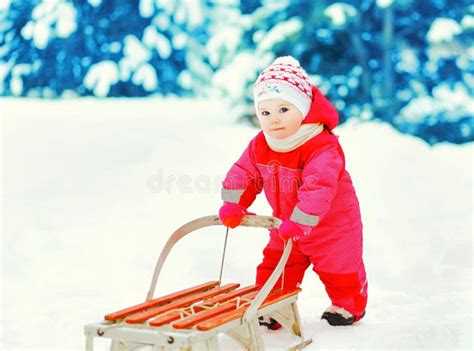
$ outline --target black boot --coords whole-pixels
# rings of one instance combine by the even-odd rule
[[[331,306],[322,314],[321,319],[326,319],[331,326],[348,326],[353,324],[363,318],[365,314],[365,310],[360,317],[353,315],[344,309],[335,306]]]
[[[261,316],[258,318],[259,324],[260,326],[264,326],[268,328],[270,330],[277,330],[281,328],[281,324],[274,319],[270,317],[265,316]]]

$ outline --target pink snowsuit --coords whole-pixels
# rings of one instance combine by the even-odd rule
[[[223,182],[222,199],[226,202],[237,203],[247,208],[253,203],[257,194],[264,190],[267,199],[273,210],[273,215],[283,220],[288,219],[306,226],[314,226],[310,233],[294,242],[293,249],[285,269],[284,288],[293,289],[301,283],[305,271],[311,263],[315,271],[324,285],[333,305],[344,308],[357,317],[361,316],[367,304],[367,281],[362,255],[362,224],[358,200],[349,174],[345,169],[345,158],[337,137],[330,132],[338,123],[338,115],[331,103],[321,94],[317,88],[313,87],[313,99],[311,108],[303,123],[324,123],[325,130],[294,150],[287,152],[275,152],[268,146],[262,131],[252,140],[240,158],[231,168]],[[276,229],[271,229],[269,242],[263,252],[263,261],[257,268],[256,282],[260,285],[264,284],[272,272],[282,255],[283,243]],[[280,286],[282,282],[277,282],[276,286]]]

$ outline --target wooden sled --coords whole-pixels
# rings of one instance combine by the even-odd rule
[[[219,350],[218,335],[224,333],[236,340],[245,350],[256,351],[265,350],[261,334],[264,328],[259,327],[258,317],[264,315],[274,318],[291,334],[293,342],[287,346],[287,350],[300,350],[313,341],[304,338],[299,314],[296,303],[298,293],[302,290],[284,291],[275,285],[282,273],[292,248],[291,240],[287,242],[282,256],[277,266],[265,285],[260,288],[256,286],[240,287],[239,283],[233,283],[222,285],[217,281],[208,282],[158,298],[153,297],[159,275],[166,259],[173,246],[182,238],[193,231],[207,226],[222,225],[218,216],[207,216],[192,221],[179,228],[168,240],[157,262],[148,294],[145,302],[105,315],[104,320],[96,323],[86,325],[84,330],[86,338],[86,351],[92,351],[94,338],[107,338],[112,340],[111,351],[154,350],[179,350],[183,351],[200,350],[212,351]],[[274,217],[258,216],[245,216],[241,225],[250,227],[275,228],[279,226],[280,220]]]

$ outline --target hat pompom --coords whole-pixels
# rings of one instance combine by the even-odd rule
[[[272,64],[282,64],[286,65],[287,64],[299,67],[300,65],[300,64],[296,59],[291,56],[283,56],[275,59]]]

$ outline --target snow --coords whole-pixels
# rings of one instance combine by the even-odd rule
[[[153,22],[157,27],[159,29],[162,31],[164,31],[168,29],[170,25],[170,20],[168,16],[164,13],[159,13],[154,17]]]
[[[441,114],[445,120],[455,123],[459,121],[460,119],[470,115],[474,115],[474,109],[473,98],[466,89],[464,85],[458,83],[453,86],[446,84],[440,84],[433,88],[433,97],[427,95],[411,100],[409,104],[402,109],[397,119],[399,122],[404,121],[411,123],[419,123],[431,116]]]
[[[185,48],[186,44],[188,41],[188,37],[187,33],[181,32],[174,34],[173,36],[171,40],[172,40],[172,45],[176,50],[180,50],[184,48]]]
[[[396,69],[400,71],[403,71],[414,74],[419,71],[420,67],[420,64],[416,54],[415,50],[411,49],[404,49],[400,51],[400,58],[398,62],[396,64]]]
[[[376,0],[377,7],[378,6],[382,8],[385,8],[391,6],[393,4],[393,0]]]
[[[33,10],[31,15],[32,19],[22,28],[21,33],[24,39],[28,40],[32,39],[35,46],[39,49],[45,49],[51,39],[55,37],[66,38],[72,34],[77,28],[77,24],[76,20],[77,12],[73,4],[64,1],[56,0],[50,0],[48,1],[42,1],[37,4]]]
[[[119,81],[119,70],[116,63],[110,60],[106,60],[92,65],[86,75],[84,79],[84,86],[93,91],[95,96],[104,97],[108,95],[111,86],[115,84]]]
[[[176,2],[172,1],[164,0],[155,0],[155,7],[163,9],[166,14],[168,15],[172,15],[175,10],[177,5]]]
[[[221,88],[225,95],[234,100],[238,100],[242,93],[241,87],[245,85],[247,82],[255,80],[257,76],[257,71],[254,67],[260,67],[263,61],[268,64],[271,63],[272,58],[267,55],[263,57],[256,57],[253,52],[247,51],[249,52],[241,52],[235,55],[232,61],[224,67],[217,71],[212,78],[212,85]],[[235,73],[239,71],[239,75]]]
[[[96,7],[100,6],[102,2],[102,0],[88,0],[88,2],[91,6]]]
[[[148,18],[152,16],[154,11],[154,1],[152,0],[140,0],[139,3],[139,10],[140,16],[142,16],[144,18]]]
[[[191,73],[188,71],[185,70],[181,71],[177,78],[177,82],[178,82],[180,86],[186,89],[191,89],[193,85],[193,79]]]
[[[174,18],[176,22],[182,24],[186,23],[187,29],[191,30],[195,29],[203,25],[205,18],[204,10],[203,7],[205,2],[201,0],[188,0],[181,2],[174,14]]]
[[[145,90],[150,92],[155,91],[158,85],[157,75],[155,68],[151,65],[147,63],[140,66],[133,76],[132,81],[135,85],[142,85]]]
[[[170,41],[167,37],[157,31],[155,27],[150,25],[144,31],[143,39],[143,43],[152,49],[154,47],[162,59],[165,60],[169,58],[172,52],[172,49]]]
[[[149,61],[151,57],[151,53],[149,49],[145,46],[143,44],[136,36],[132,35],[127,35],[124,40],[124,52],[125,56],[123,60],[129,60],[132,67],[137,67],[140,63]]]
[[[270,51],[274,46],[282,42],[292,35],[302,30],[303,24],[300,19],[295,17],[288,20],[284,22],[278,23],[268,31],[261,41],[257,42],[257,52],[261,53]]]
[[[427,39],[432,43],[444,42],[448,42],[452,40],[454,36],[462,32],[461,26],[455,20],[447,18],[438,18],[433,21],[427,35]]]
[[[349,4],[343,3],[334,3],[329,6],[324,10],[324,14],[330,18],[332,22],[335,26],[344,26],[349,18],[357,15],[357,9]]]
[[[147,62],[151,56],[150,50],[136,37],[132,35],[127,35],[124,40],[124,57],[117,63],[109,60],[105,60],[91,65],[84,79],[84,85],[89,89],[93,91],[96,96],[101,97],[107,96],[112,86],[119,82],[119,80],[126,81],[130,80],[137,85],[142,85],[146,91],[155,91],[158,85],[158,80],[156,71],[154,67]],[[148,31],[145,34],[145,44],[150,46],[157,45],[156,48],[161,50],[161,56],[165,55],[165,49],[156,36],[159,33]],[[110,48],[111,51],[117,50],[122,45],[118,42],[112,42]]]
[[[8,10],[11,4],[11,0],[0,0],[0,11],[4,11]]]
[[[101,320],[104,314],[143,301],[147,293],[155,262],[167,238],[177,227],[195,218],[216,213],[220,205],[220,181],[257,130],[248,126],[237,125],[227,118],[228,108],[221,100],[141,99],[25,100],[4,97],[1,102],[2,132],[2,273],[1,350],[83,350],[83,325]],[[472,178],[473,144],[458,146],[443,143],[431,148],[419,139],[400,134],[387,124],[350,121],[336,130],[346,154],[347,163],[361,203],[365,242],[364,250],[369,282],[369,301],[366,317],[356,326],[334,328],[318,318],[329,303],[321,282],[310,269],[306,274],[298,302],[305,334],[315,341],[304,350],[366,350],[409,349],[472,350]],[[156,296],[218,278],[224,235],[222,226],[194,233],[179,243],[171,253],[158,283]],[[268,234],[263,230],[237,229],[230,233],[223,281],[251,284]],[[287,335],[281,330],[264,334],[267,350],[281,350]],[[269,214],[269,208],[262,194],[251,209],[260,214]],[[222,350],[238,350],[229,338],[221,337]],[[96,350],[105,350],[108,345],[105,341],[96,341]]]
[[[474,16],[470,15],[464,15],[461,21],[461,24],[464,29],[469,29],[474,27]]]
[[[226,57],[227,56],[233,55],[238,52],[238,48],[242,41],[243,31],[240,27],[228,27],[221,30],[215,31],[211,37],[208,41],[206,45],[206,49],[209,54],[209,60],[212,65],[218,67],[222,59],[223,53],[227,53]]]
[[[185,59],[187,66],[187,71],[189,71],[190,76],[193,80],[193,85],[195,85],[194,91],[198,94],[204,94],[210,88],[207,84],[214,73],[210,66],[203,61],[200,53],[189,51],[187,51],[185,55]]]
[[[29,75],[31,72],[33,67],[38,65],[32,64],[34,65],[26,64],[20,64],[13,66],[13,69],[11,70],[12,78],[10,83],[10,87],[11,91],[14,96],[18,96],[22,94],[23,90],[23,81],[22,76]]]
[[[56,23],[56,33],[59,38],[67,38],[71,34],[77,29],[76,17],[77,13],[75,8],[73,4],[67,3],[62,3],[58,5],[58,17]]]

